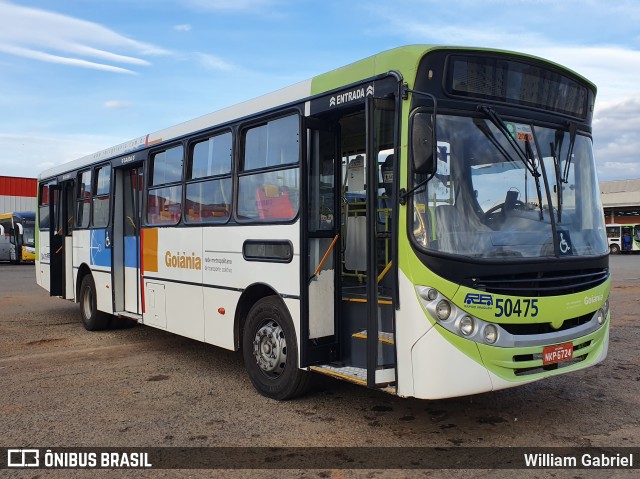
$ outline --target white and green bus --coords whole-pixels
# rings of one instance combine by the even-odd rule
[[[124,143],[41,173],[39,180],[36,281],[53,295],[77,302],[87,330],[105,329],[122,322],[136,322],[232,350],[241,350],[250,379],[261,394],[276,399],[292,398],[306,390],[312,370],[405,397],[443,398],[503,389],[593,365],[605,359],[608,347],[610,282],[607,241],[590,135],[596,86],[570,70],[542,59],[504,51],[451,47],[409,46],[387,51],[276,92]]]

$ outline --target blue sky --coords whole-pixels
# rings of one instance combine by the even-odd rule
[[[640,178],[640,1],[618,0],[615,4],[598,0],[411,0],[169,0],[23,0],[19,2],[0,0],[0,175],[35,176],[44,169],[297,82],[386,49],[413,43],[429,43],[493,47],[535,54],[569,66],[598,85],[594,127],[594,143],[600,180]]]

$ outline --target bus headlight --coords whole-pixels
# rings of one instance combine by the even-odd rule
[[[606,318],[606,315],[602,308],[597,311],[597,321],[599,325],[602,325],[604,322]]]
[[[435,300],[438,296],[438,292],[436,289],[432,288],[428,288],[422,287],[419,291],[419,295],[423,300],[427,301],[431,301]]]
[[[436,315],[438,320],[442,321],[446,321],[449,317],[451,313],[451,304],[446,300],[442,300],[437,303],[436,308]]]
[[[485,341],[489,344],[493,344],[497,341],[498,337],[498,330],[496,326],[492,324],[487,324],[484,329],[483,332],[484,337]]]
[[[458,323],[458,328],[461,334],[465,336],[468,336],[472,334],[475,328],[475,322],[473,318],[469,316],[463,316],[460,320],[459,325]]]

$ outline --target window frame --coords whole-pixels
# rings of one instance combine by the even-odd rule
[[[94,166],[92,176],[91,214],[91,227],[97,229],[105,229],[109,227],[111,223],[111,217],[113,174],[113,168],[110,162],[109,162]],[[108,201],[107,216],[106,224],[95,225],[95,208],[96,200],[104,200],[106,197]],[[108,193],[104,193],[98,194],[99,182],[99,172],[105,168],[109,168],[108,187]]]
[[[186,159],[184,162],[184,185],[182,197],[183,212],[182,219],[185,225],[223,225],[228,223],[234,217],[234,195],[235,191],[234,184],[235,156],[236,146],[235,142],[236,138],[235,131],[231,128],[226,128],[210,132],[204,135],[189,139],[186,150]],[[227,215],[221,220],[206,219],[194,220],[190,219],[186,211],[187,207],[187,198],[189,186],[206,183],[215,183],[224,181],[227,180],[231,182]],[[230,135],[231,143],[229,167],[228,172],[205,176],[192,177],[193,173],[193,167],[194,153],[196,145],[206,142],[213,138],[224,136],[225,135]]]
[[[50,230],[51,226],[51,196],[52,192],[50,187],[57,184],[56,180],[49,180],[38,183],[38,220],[37,222],[38,226],[38,230],[42,231],[46,231]],[[43,227],[42,220],[42,209],[46,207],[47,213],[47,225]],[[42,203],[42,193],[44,188],[48,189],[47,190],[47,198],[46,203]]]
[[[300,203],[303,193],[303,186],[302,171],[304,132],[303,126],[304,114],[300,109],[294,108],[279,111],[244,124],[238,129],[237,142],[238,147],[237,164],[237,170],[234,176],[234,206],[233,210],[234,220],[240,224],[288,224],[296,222],[300,216],[301,207]],[[274,172],[292,170],[297,169],[298,189],[298,203],[293,216],[285,219],[281,218],[270,219],[255,217],[251,218],[240,216],[240,183],[242,178]],[[245,156],[247,152],[246,142],[247,134],[250,130],[264,126],[270,123],[294,115],[298,121],[298,138],[297,161],[278,165],[269,165],[257,168],[245,169]]]
[[[184,197],[185,157],[186,149],[184,141],[166,144],[159,148],[149,151],[147,156],[145,172],[146,174],[144,198],[144,208],[143,221],[146,226],[160,227],[175,226],[184,221],[184,213],[183,209],[184,203]],[[155,191],[179,186],[180,190],[178,196],[179,206],[178,213],[178,217],[176,221],[160,222],[152,222],[149,218],[149,194]],[[181,176],[179,180],[166,183],[157,184],[153,184],[153,178],[154,162],[156,155],[163,153],[178,147],[182,149]]]
[[[93,172],[94,168],[86,168],[76,172],[75,203],[75,207],[74,230],[82,230],[91,228],[92,222],[93,186]],[[84,181],[82,181],[82,177],[85,173],[89,173],[89,192],[88,196],[80,197],[81,187],[85,185]],[[79,205],[84,203],[89,202],[88,217],[85,221],[84,214],[85,210],[83,205],[82,211],[82,215],[79,214]],[[81,225],[77,222],[82,219]]]

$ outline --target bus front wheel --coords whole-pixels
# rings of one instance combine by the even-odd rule
[[[243,331],[243,357],[248,374],[255,388],[263,395],[270,398],[280,400],[290,399],[303,394],[308,390],[311,374],[298,368],[298,348],[294,326],[289,314],[277,296],[268,296],[258,301],[249,311]]]
[[[610,247],[610,254],[619,254],[620,252],[620,247],[616,244],[611,244]]]
[[[86,274],[82,280],[80,290],[80,308],[81,316],[85,329],[92,331],[103,330],[109,328],[110,319],[110,315],[97,310],[97,303],[95,283],[91,274]]]

